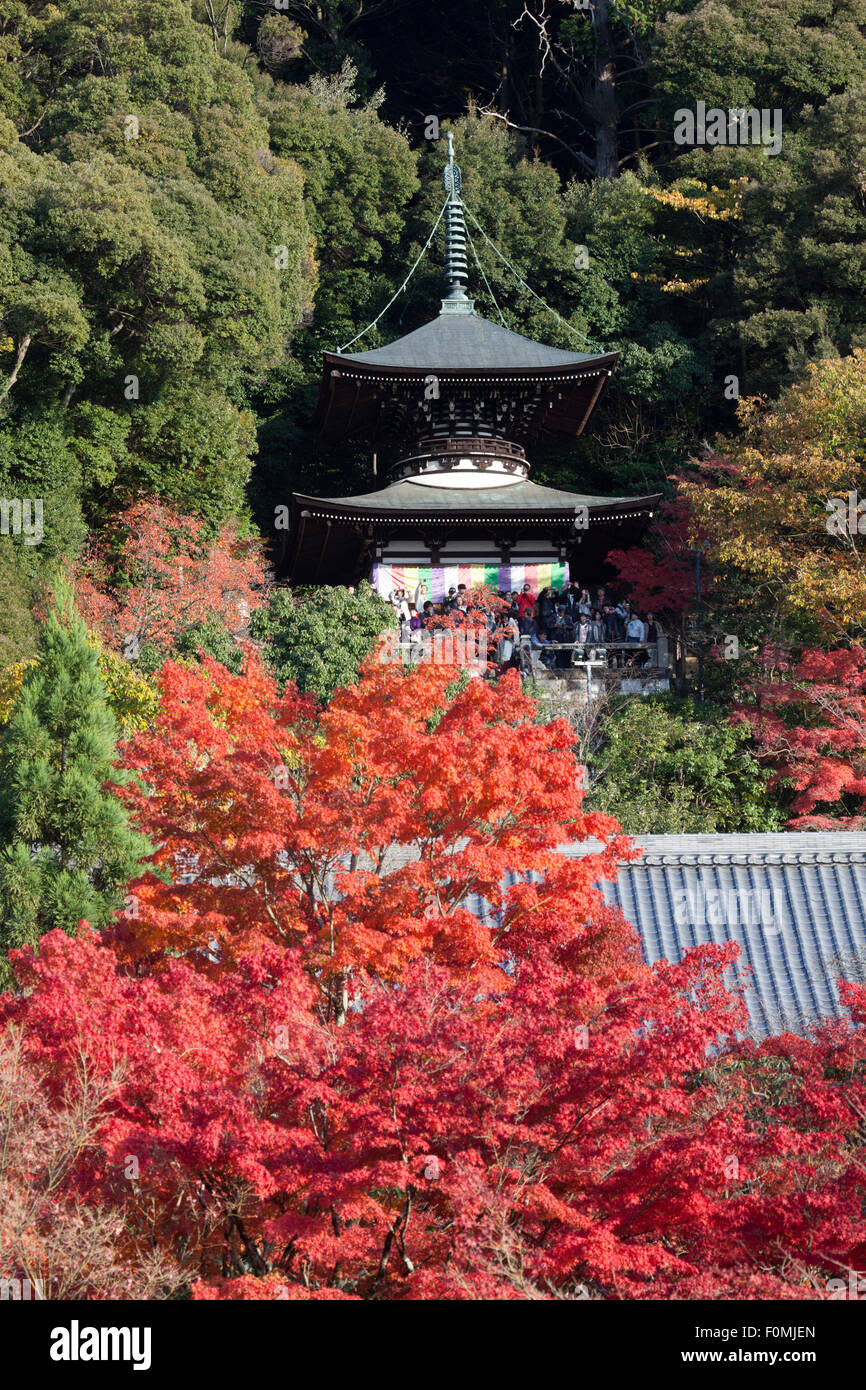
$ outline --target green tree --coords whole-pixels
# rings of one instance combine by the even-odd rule
[[[271,149],[284,164],[303,171],[305,215],[314,239],[318,283],[314,308],[293,340],[291,360],[278,360],[260,379],[254,403],[261,420],[260,453],[253,485],[257,511],[263,525],[273,526],[274,506],[287,503],[287,490],[295,486],[330,493],[356,491],[372,480],[369,448],[349,444],[323,451],[311,436],[309,424],[318,392],[323,352],[348,343],[378,316],[406,275],[408,204],[418,189],[417,159],[404,131],[392,128],[380,116],[381,97],[361,101],[355,89],[355,68],[349,63],[332,79],[315,78],[301,86],[261,78],[259,102],[268,122]],[[395,336],[406,299],[357,345],[357,350],[375,347]]]
[[[782,108],[785,125],[791,127],[806,107],[866,78],[866,0],[766,0],[758,7],[749,0],[683,0],[674,8],[664,8],[649,40],[650,70],[661,116],[667,126],[674,109],[704,99],[708,107],[739,108]]]
[[[210,34],[182,0],[146,0],[134,8],[118,0],[79,0],[59,6],[15,2],[4,15],[0,116],[0,433],[14,436],[30,420],[57,420],[72,453],[84,515],[98,526],[111,506],[144,490],[179,502],[217,525],[242,511],[257,439],[248,400],[259,377],[289,356],[292,333],[309,311],[316,278],[300,168],[272,153],[254,79],[243,67],[246,50],[216,51]]]
[[[738,327],[748,391],[774,392],[802,376],[810,361],[845,354],[866,343],[866,197],[864,193],[864,150],[866,146],[866,86],[866,81],[830,99],[819,110],[807,109],[799,128],[785,141],[774,177],[751,189],[744,201],[746,244],[734,276],[734,304],[738,306]]]
[[[311,693],[325,703],[337,689],[353,684],[357,679],[360,665],[372,652],[381,633],[395,624],[394,609],[365,582],[352,594],[346,588],[325,586],[297,595],[287,588],[277,590],[268,605],[254,612],[250,624],[252,635],[263,643],[265,657],[280,681],[294,681],[302,693]]]
[[[749,729],[728,723],[727,711],[669,697],[633,701],[612,716],[605,729],[602,748],[591,760],[588,808],[614,815],[630,834],[753,832],[775,830],[781,823],[781,814],[767,793],[766,777],[746,745],[751,737]]]
[[[198,622],[183,630],[175,639],[173,651],[179,657],[194,661],[203,653],[218,661],[234,674],[239,674],[243,665],[244,649],[233,637],[225,625],[215,618]],[[152,646],[142,649],[140,670],[148,671],[148,658],[152,651],[154,667],[162,664],[164,653]]]
[[[81,467],[74,443],[65,437],[61,424],[51,414],[28,413],[18,420],[16,429],[0,430],[0,498],[28,500],[32,508],[40,507],[41,524],[33,535],[0,535],[0,667],[34,656],[38,629],[32,611],[68,559],[75,555],[87,535],[80,503]]]
[[[740,395],[776,391],[796,378],[811,360],[847,352],[864,342],[864,206],[862,173],[866,68],[866,0],[844,0],[816,5],[809,0],[771,0],[757,7],[748,0],[689,0],[660,17],[650,42],[650,72],[656,99],[655,120],[663,152],[658,163],[665,179],[691,177],[722,187],[743,179],[742,213],[716,248],[712,237],[703,254],[707,287],[682,305],[703,320],[703,341],[719,364],[713,396],[718,400],[725,375],[736,374]],[[754,145],[688,149],[671,145],[675,110],[694,107],[698,100],[727,111],[752,107],[781,113],[781,150],[771,157]]]
[[[135,876],[149,847],[145,838],[129,827],[125,810],[109,785],[121,779],[114,769],[116,726],[99,670],[97,651],[88,643],[86,629],[74,609],[69,594],[61,587],[56,591],[55,606],[42,627],[39,640],[39,662],[25,681],[20,700],[0,743],[0,944],[4,954],[13,947],[36,943],[44,933],[56,927],[71,933],[83,917],[96,927],[103,925],[123,902],[125,885]]]

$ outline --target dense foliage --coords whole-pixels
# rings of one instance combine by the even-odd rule
[[[515,678],[455,687],[453,669],[428,665],[409,672],[375,663],[315,721],[310,701],[277,689],[253,658],[239,678],[215,665],[164,668],[162,722],[126,755],[150,791],[129,793],[173,885],[148,875],[132,885],[141,910],[120,915],[103,935],[51,933],[13,958],[18,988],[0,999],[0,1020],[15,1027],[0,1063],[17,1078],[5,1101],[18,1114],[13,1155],[42,1140],[42,1161],[28,1160],[39,1195],[64,1152],[64,1135],[73,1124],[79,1147],[41,1201],[29,1200],[13,1161],[0,1171],[9,1199],[2,1273],[30,1269],[54,1294],[67,1287],[91,1297],[192,1294],[197,1298],[359,1299],[818,1298],[839,1268],[860,1268],[863,1246],[864,988],[845,989],[851,1017],[802,1040],[785,1035],[760,1046],[733,1043],[744,1016],[738,987],[726,984],[737,948],[709,945],[649,969],[631,928],[591,885],[615,871],[615,822],[583,811],[580,772],[564,722],[538,723]],[[556,855],[555,845],[592,836],[602,847],[581,860]],[[74,1256],[88,1237],[95,1255],[83,1271]]]
[[[746,690],[744,702],[737,706],[735,716],[752,734],[761,763],[771,772],[771,781],[790,818],[788,824],[793,829],[862,829],[866,802],[866,652],[858,645],[826,651],[808,648],[795,661],[785,649],[769,647],[762,650],[757,683]]]
[[[394,626],[396,620],[393,607],[377,595],[369,584],[361,583],[354,593],[343,587],[322,586],[297,596],[288,588],[276,589],[267,606],[256,610],[251,625],[252,635],[263,643],[269,663],[281,682],[291,681],[304,694],[312,694],[322,701],[328,701],[335,690],[355,683],[361,665],[371,655],[381,634]]]
[[[757,400],[742,403],[743,434],[739,438],[719,441],[715,456],[695,465],[680,488],[696,529],[701,529],[704,548],[720,579],[712,592],[742,634],[777,641],[860,637],[865,632],[866,590],[861,539],[866,527],[858,506],[866,491],[866,351],[859,349],[848,357],[814,363],[800,383],[788,389],[772,408],[761,408]]]
[[[632,834],[667,834],[771,831],[780,827],[779,812],[768,795],[767,778],[748,749],[750,730],[747,723],[731,724],[726,709],[663,697],[634,701],[605,721],[603,744],[589,766],[593,780],[587,803],[593,808],[616,816],[624,830]]]
[[[261,544],[252,538],[239,536],[235,524],[227,523],[217,535],[207,537],[203,521],[152,499],[142,499],[118,514],[113,526],[90,545],[75,570],[78,602],[88,624],[99,632],[110,650],[121,653],[127,660],[154,667],[171,651],[193,650],[197,636],[207,650],[216,642],[220,655],[228,655],[231,637],[245,632],[255,608],[263,602],[270,582]]]
[[[0,742],[0,780],[4,789],[0,807],[0,943],[3,949],[2,982],[9,980],[5,954],[12,947],[35,942],[54,927],[72,931],[83,917],[100,926],[123,903],[126,887],[148,847],[143,837],[130,829],[116,790],[103,785],[111,778],[115,754],[116,724],[99,669],[98,656],[66,595],[59,595],[59,610],[51,613],[42,629],[38,660],[24,678],[23,689]]]

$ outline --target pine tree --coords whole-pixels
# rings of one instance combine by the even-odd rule
[[[72,934],[83,917],[95,926],[103,925],[123,901],[124,890],[149,848],[146,839],[129,827],[126,812],[109,784],[124,780],[113,768],[117,730],[98,667],[98,653],[88,644],[87,631],[65,588],[57,589],[53,609],[40,631],[39,661],[24,686],[17,709],[3,735],[0,750],[0,950],[0,986],[10,979],[4,954],[13,947],[36,943],[45,932],[58,927]]]

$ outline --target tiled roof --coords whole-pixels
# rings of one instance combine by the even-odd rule
[[[372,366],[429,369],[539,369],[591,362],[604,354],[578,352],[550,347],[525,337],[473,313],[469,314],[442,314],[417,329],[387,345],[357,354],[340,354],[342,360]]]
[[[808,1022],[840,1012],[836,979],[866,980],[866,833],[794,833],[727,835],[663,835],[634,837],[644,853],[640,860],[621,864],[617,882],[600,885],[608,903],[617,903],[639,932],[647,960],[679,959],[686,949],[701,943],[736,940],[741,948],[741,965],[752,967],[752,983],[746,995],[752,1035],[762,1036],[783,1030],[802,1031]],[[598,847],[588,843],[569,846],[565,853],[582,855]]]
[[[377,491],[354,496],[333,498],[314,498],[295,493],[297,503],[313,510],[323,504],[349,508],[354,512],[365,511],[406,513],[420,511],[425,512],[510,514],[515,512],[554,511],[572,513],[580,506],[612,512],[646,510],[659,501],[659,494],[647,497],[606,497],[573,493],[536,484],[528,480],[484,488],[437,487],[404,479]]]

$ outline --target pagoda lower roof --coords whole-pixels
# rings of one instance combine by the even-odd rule
[[[578,508],[586,508],[593,519],[600,521],[648,514],[660,503],[661,494],[638,497],[610,497],[573,493],[537,484],[528,480],[499,486],[474,488],[440,487],[408,479],[393,483],[380,490],[350,497],[318,498],[294,493],[294,502],[299,509],[308,511],[312,517],[350,520],[356,518],[393,520],[401,516],[411,519],[488,519],[547,516],[573,517]]]

